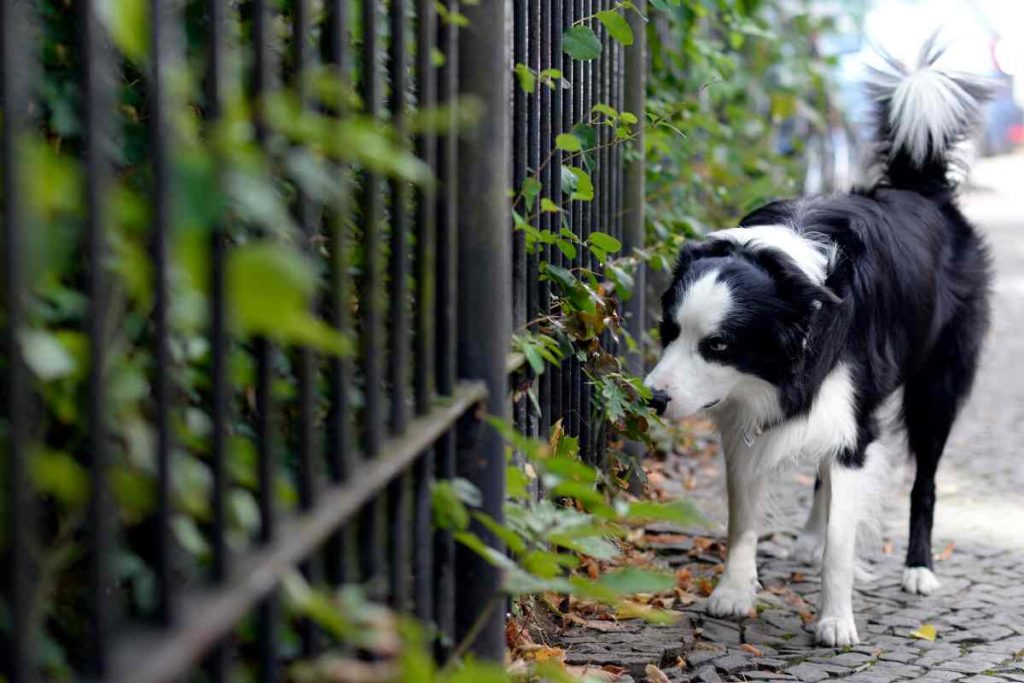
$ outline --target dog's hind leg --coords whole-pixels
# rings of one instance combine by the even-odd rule
[[[813,566],[820,564],[824,546],[827,518],[827,507],[828,503],[826,499],[827,492],[823,485],[820,471],[815,480],[812,506],[806,521],[796,540],[791,556],[794,560]]]
[[[907,592],[928,595],[941,585],[933,572],[931,545],[934,509],[936,499],[935,474],[958,410],[969,392],[976,368],[986,310],[982,303],[950,323],[940,336],[937,345],[922,369],[906,382],[904,398],[904,413],[909,447],[916,461],[916,473],[911,495],[910,527],[903,587]]]

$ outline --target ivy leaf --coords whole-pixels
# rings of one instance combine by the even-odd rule
[[[76,365],[75,359],[71,353],[62,343],[58,336],[43,330],[24,331],[20,336],[20,345],[25,363],[37,377],[46,381],[57,379],[71,375],[75,371]]]
[[[574,59],[586,61],[597,58],[602,53],[602,46],[595,32],[587,26],[579,25],[571,27],[564,32],[562,38],[562,47],[564,52]]]
[[[568,167],[569,171],[575,178],[576,184],[570,196],[570,200],[592,201],[594,198],[594,187],[590,176],[584,169],[577,167]]]
[[[603,232],[597,231],[590,234],[589,240],[590,244],[599,248],[601,251],[609,253],[616,253],[621,250],[622,246],[621,242],[613,236]]]
[[[625,514],[626,518],[633,521],[658,521],[669,522],[683,527],[707,524],[705,518],[689,500],[677,500],[666,503],[660,503],[652,501],[638,501],[630,503]]]
[[[537,77],[529,67],[521,63],[517,63],[514,68],[514,72],[519,82],[520,88],[527,93],[532,93],[535,89]]]
[[[532,176],[524,180],[521,190],[521,193],[524,198],[525,203],[528,210],[532,211],[536,198],[542,189],[542,185],[540,181]]]
[[[556,147],[561,150],[568,152],[581,152],[583,148],[582,145],[582,141],[577,136],[570,133],[561,133],[556,138]]]
[[[557,213],[563,210],[553,201],[549,198],[545,197],[540,200],[541,202],[540,207],[542,212],[551,213]]]
[[[628,567],[621,570],[603,574],[595,583],[599,586],[610,590],[620,595],[632,595],[638,593],[657,593],[673,589],[676,582],[675,574],[632,567]]]
[[[632,30],[624,16],[614,10],[607,10],[596,13],[596,17],[605,27],[612,38],[622,44],[628,46],[633,44],[634,40],[634,36]]]
[[[558,239],[556,242],[556,246],[567,259],[572,260],[577,256],[577,249],[572,243],[564,239]]]

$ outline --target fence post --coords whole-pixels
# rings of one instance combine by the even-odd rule
[[[501,418],[508,417],[506,361],[511,331],[511,220],[508,196],[510,156],[510,68],[507,34],[511,18],[507,0],[494,0],[462,6],[469,23],[459,31],[459,94],[479,100],[484,112],[478,124],[460,140],[458,151],[458,372],[462,379],[484,379],[489,389],[488,414]],[[501,577],[499,571],[470,550],[460,546],[456,552],[456,642],[471,638],[470,650],[482,658],[501,662],[504,650],[504,602],[498,593]],[[461,421],[457,473],[475,484],[482,492],[482,510],[500,522],[505,494],[504,445],[497,431],[468,415]],[[501,549],[497,539],[478,524],[474,529],[488,545]]]
[[[634,154],[630,155],[626,164],[623,215],[624,250],[626,254],[632,254],[635,249],[642,249],[645,244],[645,178],[644,137],[647,59],[646,52],[646,24],[642,18],[646,11],[646,0],[634,0],[638,12],[626,12],[634,35],[634,44],[625,48],[625,75],[624,110],[635,114],[638,119],[635,129],[637,135],[633,142]],[[639,343],[636,350],[627,354],[626,363],[628,371],[636,375],[643,374],[643,351],[641,341],[645,326],[646,286],[646,266],[641,262],[634,275],[635,285],[632,297],[626,302],[624,311],[627,332]]]

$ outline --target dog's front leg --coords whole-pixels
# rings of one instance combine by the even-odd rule
[[[754,471],[748,458],[731,456],[727,450],[727,482],[729,505],[728,538],[728,554],[725,569],[718,584],[709,598],[707,609],[712,616],[747,616],[753,614],[757,583],[756,550],[758,530],[763,512],[764,478]]]
[[[827,646],[845,646],[857,644],[859,640],[852,610],[852,594],[856,557],[856,536],[868,483],[866,468],[855,469],[833,462],[822,468],[823,476],[822,486],[827,487],[824,498],[827,502],[827,516],[825,546],[822,567],[822,587],[816,633],[818,642]]]

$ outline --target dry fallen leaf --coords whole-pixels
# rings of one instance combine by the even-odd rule
[[[645,668],[646,680],[650,683],[670,683],[670,680],[666,674],[653,664],[648,664]]]
[[[937,558],[941,561],[944,561],[949,559],[953,553],[955,546],[955,542],[949,542],[940,553]]]
[[[586,665],[582,666],[566,666],[565,669],[573,678],[594,681],[606,681],[613,682],[618,680],[620,676],[603,668],[596,668],[593,666]]]
[[[753,645],[748,643],[740,644],[740,649],[741,649],[749,653],[755,657],[763,657],[763,652],[759,649]]]
[[[910,636],[914,638],[932,641],[936,640],[937,632],[935,626],[928,624],[922,624],[919,628],[911,632]]]
[[[711,580],[706,577],[702,577],[697,580],[697,588],[701,596],[708,597],[712,593],[714,586]]]

